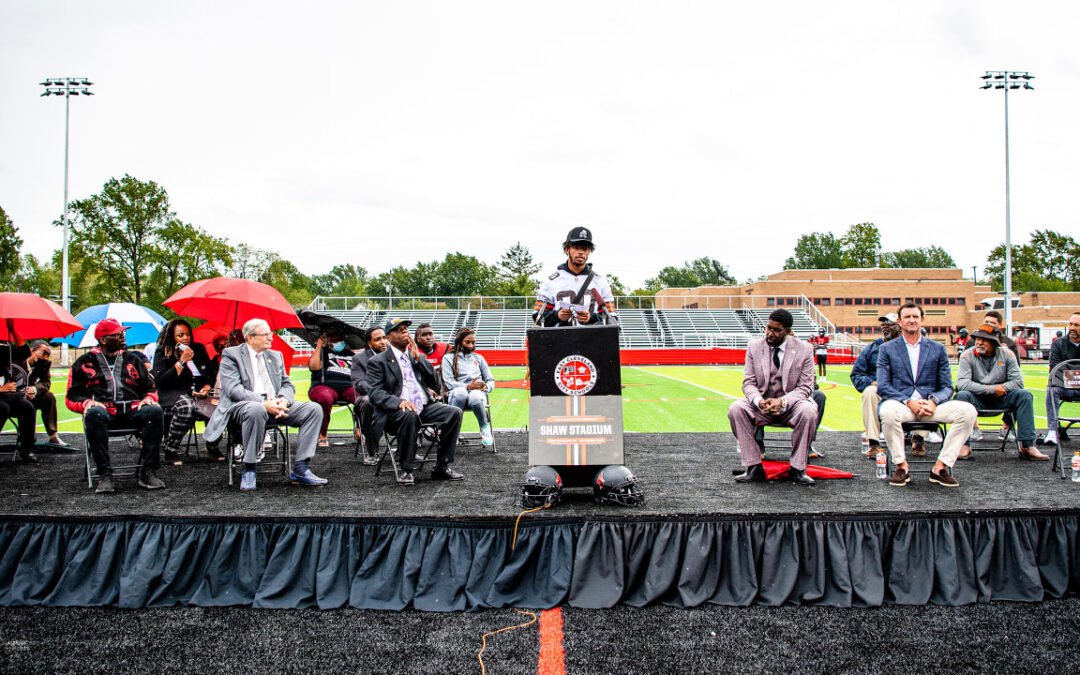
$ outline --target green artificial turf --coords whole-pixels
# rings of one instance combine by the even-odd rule
[[[741,396],[742,366],[635,366],[623,368],[624,429],[633,432],[712,432],[729,430],[726,412],[730,402]],[[827,381],[819,385],[828,397],[825,417],[821,425],[824,430],[857,431],[862,429],[860,395],[849,382],[850,366],[829,366]],[[498,429],[523,429],[528,423],[528,391],[520,385],[526,373],[524,367],[498,367],[492,369],[498,385],[491,396],[493,424]],[[1045,425],[1044,394],[1048,372],[1045,364],[1022,365],[1026,388],[1033,393],[1037,428]],[[60,404],[60,432],[81,433],[81,419]],[[294,368],[291,375],[300,400],[306,400],[310,376],[305,368]],[[53,391],[61,400],[66,386],[67,370],[57,368],[53,380]],[[349,424],[347,408],[336,408],[331,426],[347,428]],[[463,425],[463,431],[475,433],[478,429],[474,416],[466,413]]]

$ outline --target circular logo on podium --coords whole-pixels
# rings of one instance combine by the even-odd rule
[[[557,365],[555,371],[555,382],[560,391],[569,396],[578,396],[586,394],[593,389],[596,383],[598,374],[597,368],[591,360],[583,356],[577,355],[572,355],[564,358]]]

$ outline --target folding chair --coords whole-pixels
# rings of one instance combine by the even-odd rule
[[[354,457],[360,457],[362,450],[366,454],[367,449],[366,446],[370,439],[374,442],[375,447],[372,450],[372,458],[378,454],[378,439],[373,439],[369,437],[369,432],[373,419],[373,409],[370,403],[366,400],[358,406],[354,404],[352,408],[354,425],[354,429],[360,430],[358,434],[354,434]]]
[[[137,453],[141,451],[141,429],[135,428],[117,428],[107,430],[107,443],[109,451],[113,479],[136,477],[142,467],[138,461],[134,464],[113,464],[111,460],[115,455],[112,450],[113,440],[120,438],[125,439],[125,445],[128,450],[133,450]],[[84,428],[84,444],[85,470],[89,489],[94,487],[94,479],[99,478],[92,454],[88,438],[86,438]]]
[[[291,451],[287,428],[268,422],[266,426],[266,432],[270,437],[271,446],[268,453],[260,453],[260,459],[257,464],[256,473],[269,473],[273,472],[285,474],[291,465]],[[238,421],[230,420],[227,427],[226,442],[226,451],[228,470],[228,485],[234,485],[234,474],[243,470],[243,463],[242,456],[238,459],[234,450],[234,446],[242,446],[242,434]],[[276,461],[265,461],[264,454],[272,455]]]
[[[346,399],[338,399],[332,404],[331,415],[331,424],[333,421],[333,414],[336,408],[345,407],[349,412],[349,419],[352,425],[348,428],[329,426],[327,430],[327,437],[328,441],[336,436],[348,435],[355,443],[356,417],[356,413],[354,403]],[[347,443],[336,443],[331,441],[330,445],[347,445]]]
[[[490,447],[492,453],[497,453],[497,440],[494,431],[495,429],[491,409],[490,398],[485,395],[485,413],[489,426],[492,431],[492,444]],[[463,435],[459,435],[458,444],[460,446],[482,445],[480,432],[477,432],[477,437],[467,437]],[[463,412],[463,414],[471,412],[466,408]]]
[[[6,443],[0,443],[0,455],[10,454],[12,463],[17,462],[18,451],[19,424],[17,418],[11,417],[4,421],[0,426],[0,438],[6,439],[10,438],[14,442],[10,444]],[[14,435],[9,431],[2,431],[7,427],[9,422],[14,429]]]
[[[432,424],[421,424],[417,436],[417,446],[414,461],[417,471],[423,468],[426,464],[435,461],[430,455],[431,451],[440,443],[440,434],[436,425]],[[386,446],[379,458],[375,471],[375,475],[380,475],[382,466],[385,460],[389,458],[396,478],[401,472],[397,438],[396,434],[391,434],[388,430],[384,430],[383,438]]]
[[[904,433],[905,457],[908,464],[908,473],[911,474],[917,471],[928,473],[932,472],[946,434],[946,428],[944,424],[936,422],[911,421],[902,423],[902,429]],[[925,457],[911,457],[911,439],[915,431],[928,431],[927,437],[923,441],[923,446],[926,451]],[[934,444],[937,449],[932,449],[928,434],[937,432],[941,437],[942,441]],[[886,453],[888,471],[890,475],[895,468],[892,462],[891,453],[889,453],[887,447],[883,447]]]
[[[1011,410],[1007,409],[988,409],[978,410],[977,416],[979,419],[1001,417],[1000,429],[1005,431],[1007,422],[1010,433],[1000,434],[997,438],[984,439],[978,442],[972,442],[968,444],[973,453],[977,451],[993,451],[1004,452],[1009,443],[1009,437],[1011,433],[1017,453],[1022,448],[1016,432],[1016,423]],[[973,454],[971,460],[976,459]]]
[[[1051,471],[1058,471],[1063,479],[1069,477],[1071,473],[1071,456],[1067,454],[1064,449],[1065,440],[1061,431],[1067,431],[1075,425],[1080,424],[1080,410],[1067,415],[1061,415],[1062,407],[1067,405],[1080,406],[1080,401],[1060,401],[1054,400],[1050,402],[1056,407],[1058,414],[1059,439],[1056,445],[1051,466]],[[1061,387],[1070,391],[1080,391],[1080,359],[1070,359],[1057,364],[1051,372],[1048,381],[1047,396],[1053,396],[1052,386],[1059,382]]]

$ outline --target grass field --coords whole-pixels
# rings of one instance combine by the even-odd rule
[[[726,411],[731,402],[741,396],[742,366],[649,366],[623,368],[624,402],[624,429],[633,432],[712,432],[729,430]],[[830,366],[827,381],[820,386],[827,396],[826,414],[822,424],[824,430],[849,431],[862,430],[859,394],[850,384],[848,366]],[[519,387],[526,369],[504,367],[492,369],[499,385],[491,396],[494,425],[498,429],[524,428],[528,420],[528,391]],[[1023,365],[1026,387],[1035,397],[1036,427],[1045,426],[1045,407],[1043,401],[1048,371],[1044,364]],[[61,405],[60,416],[60,432],[81,433],[81,419]],[[297,390],[299,400],[305,400],[310,378],[307,369],[294,368],[291,376]],[[58,398],[63,397],[67,372],[62,370],[54,374],[53,389]],[[347,427],[347,409],[335,409],[333,427]],[[466,415],[462,430],[477,431],[477,425],[472,415]]]

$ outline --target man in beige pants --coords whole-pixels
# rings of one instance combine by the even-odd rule
[[[869,447],[866,454],[873,459],[880,450],[879,440],[881,432],[878,411],[880,400],[877,384],[877,360],[881,345],[899,336],[900,332],[897,313],[888,313],[879,317],[880,329],[882,336],[864,348],[850,371],[850,379],[853,385],[861,395],[863,426]]]
[[[953,390],[950,363],[944,346],[921,335],[923,309],[910,301],[900,308],[899,319],[902,337],[883,344],[880,348],[877,370],[878,393],[882,400],[879,411],[886,442],[896,470],[889,485],[903,486],[911,481],[905,454],[902,423],[918,421],[946,423],[950,426],[937,460],[930,474],[930,482],[946,487],[958,487],[959,483],[951,474],[951,470],[964,443],[970,434],[977,416],[975,408],[969,403],[951,400]]]

